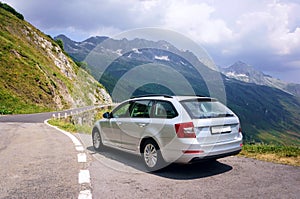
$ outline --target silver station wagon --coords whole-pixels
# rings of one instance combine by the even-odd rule
[[[95,123],[92,133],[93,145],[96,151],[100,151],[106,146],[115,148],[124,151],[136,154],[141,155],[146,168],[150,171],[158,170],[173,162],[180,163],[191,163],[207,159],[215,159],[237,154],[241,151],[243,138],[238,117],[227,107],[213,98],[193,96],[173,96],[161,95],[159,96],[146,96],[133,98],[125,101],[113,109],[111,113],[108,112],[103,114],[103,118]]]

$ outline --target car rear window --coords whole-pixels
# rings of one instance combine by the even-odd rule
[[[185,100],[180,102],[186,110],[190,116],[190,117],[194,119],[209,118],[230,117],[233,117],[234,115],[232,111],[224,105],[216,100],[214,99],[207,98],[205,99],[199,99]]]

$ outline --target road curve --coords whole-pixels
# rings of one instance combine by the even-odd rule
[[[51,112],[43,113],[27,114],[9,115],[0,116],[0,123],[3,122],[11,122],[30,123],[42,123],[46,120],[50,118],[54,115],[57,117],[59,113],[62,117],[66,114],[70,115],[72,113],[88,110],[94,108],[94,106],[88,106],[90,107],[86,107],[73,109],[63,111]]]
[[[42,123],[16,123],[0,123],[0,166],[1,170],[0,175],[0,198],[78,198],[79,189],[77,179],[79,168],[77,161],[77,155],[73,143],[69,138],[58,131]]]
[[[81,170],[85,167],[85,154],[81,145],[75,144],[75,138],[67,133],[62,133],[55,129],[45,124],[44,121],[52,117],[64,116],[83,112],[95,108],[94,106],[73,109],[62,111],[46,113],[12,115],[0,116],[0,166],[1,170],[0,175],[0,198],[78,198],[87,197],[91,198],[89,187],[89,183],[85,182],[88,170]]]
[[[93,198],[224,198],[293,198],[298,199],[300,194],[300,167],[296,167],[260,161],[248,158],[234,157],[223,158],[214,163],[207,163],[191,165],[172,165],[159,172],[153,173],[146,172],[139,158],[129,154],[115,150],[108,150],[98,153],[93,150],[90,135],[82,134],[77,134],[89,155],[86,165],[91,174]],[[66,136],[54,129],[40,122],[52,116],[53,112],[45,114],[38,114],[0,117],[0,198],[78,198],[79,189],[78,182],[78,174],[79,166],[76,158],[77,153],[71,140]]]

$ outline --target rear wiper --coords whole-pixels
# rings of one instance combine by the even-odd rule
[[[212,118],[212,116],[206,116],[202,115],[204,116],[199,116],[199,119]]]
[[[223,113],[221,114],[219,114],[218,117],[233,117],[235,115],[228,113],[225,114]]]
[[[208,118],[212,118],[227,117],[232,117],[235,115],[228,113],[221,113],[219,114],[213,113],[209,115],[202,115],[198,117],[201,119]]]

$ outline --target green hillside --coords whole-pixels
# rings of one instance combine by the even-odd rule
[[[61,49],[55,41],[41,32],[25,21],[17,14],[13,12],[13,8],[1,3],[0,10],[0,114],[32,113],[35,112],[49,111],[93,104],[98,102],[109,101],[110,99],[103,87],[87,73],[76,65]]]

